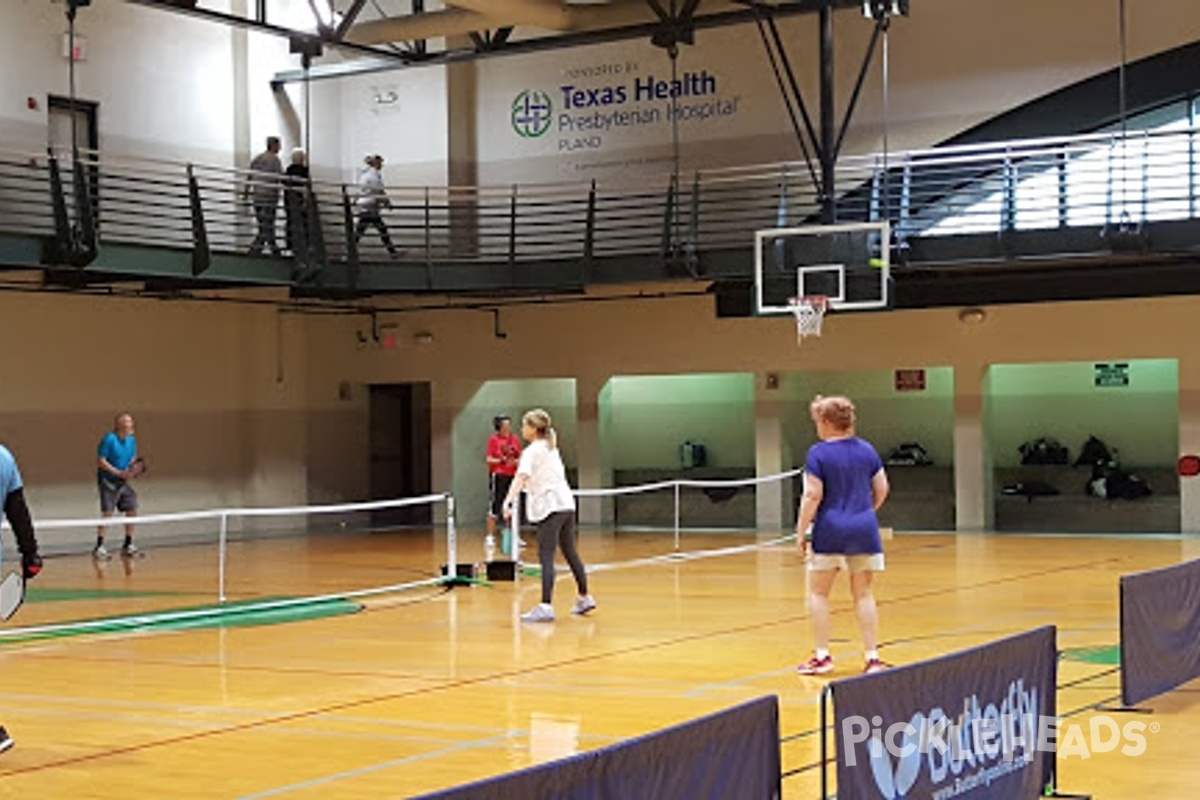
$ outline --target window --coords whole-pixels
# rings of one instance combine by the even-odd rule
[[[1197,213],[1196,193],[1200,186],[1200,137],[1195,127],[1200,111],[1200,97],[1158,108],[1093,135],[1045,143],[1019,142],[997,148],[975,171],[976,179],[960,183],[953,193],[917,210],[909,225],[926,236],[993,232],[1010,225],[1023,230],[1190,218]],[[914,196],[923,174],[919,170],[913,172]]]

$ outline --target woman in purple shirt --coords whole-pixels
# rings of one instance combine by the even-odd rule
[[[801,675],[817,675],[832,672],[835,667],[829,649],[831,624],[828,598],[839,570],[847,571],[864,645],[867,673],[884,668],[877,651],[878,617],[872,590],[873,574],[885,568],[881,538],[876,513],[888,496],[889,484],[881,460],[871,444],[855,435],[855,407],[847,397],[816,397],[809,409],[821,441],[808,450],[797,532],[802,551],[807,555],[806,533],[812,525],[809,604],[814,627],[816,655],[797,668]]]

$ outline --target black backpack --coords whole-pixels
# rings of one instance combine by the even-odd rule
[[[1044,437],[1033,441],[1024,443],[1019,448],[1022,465],[1066,465],[1070,463],[1068,449],[1052,438]]]
[[[1092,476],[1085,488],[1085,494],[1110,499],[1136,500],[1151,496],[1153,492],[1150,486],[1141,478],[1122,469],[1115,462],[1111,461],[1106,463],[1093,465]]]
[[[1105,444],[1094,435],[1089,437],[1081,449],[1079,455],[1075,461],[1073,466],[1091,466],[1107,464],[1115,460],[1113,455]]]
[[[887,465],[929,466],[934,463],[932,459],[920,444],[915,442],[901,444],[890,452],[886,460]]]

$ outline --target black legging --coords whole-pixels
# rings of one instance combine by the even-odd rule
[[[542,603],[551,604],[555,579],[555,558],[556,548],[560,546],[574,576],[578,589],[578,594],[582,596],[588,594],[586,570],[576,548],[576,517],[574,511],[560,511],[552,513],[537,524],[537,533],[542,585]]]
[[[356,244],[361,239],[368,226],[376,228],[380,235],[382,241],[389,252],[394,255],[396,254],[396,248],[390,237],[386,224],[378,212],[368,212],[364,211],[360,215],[356,228],[355,235]]]

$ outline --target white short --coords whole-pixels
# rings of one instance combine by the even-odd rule
[[[808,565],[808,569],[815,572],[840,570],[852,573],[867,571],[876,572],[884,571],[885,562],[883,553],[851,555],[812,553]]]

